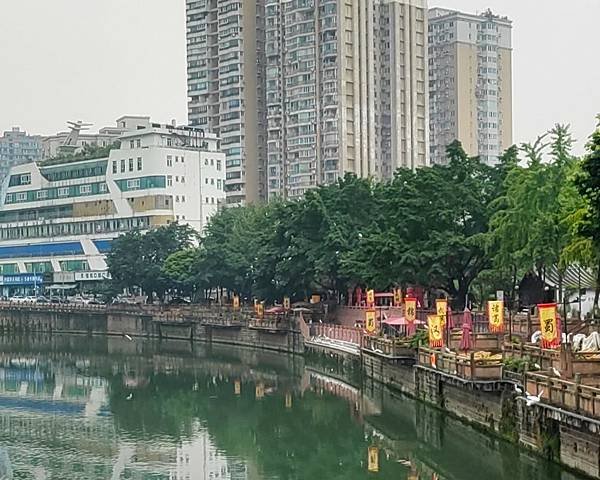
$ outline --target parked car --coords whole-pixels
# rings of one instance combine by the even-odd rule
[[[15,295],[9,298],[9,302],[18,303],[24,303],[25,301],[25,297],[21,295]]]
[[[42,304],[46,304],[50,303],[49,299],[47,297],[43,296],[38,296],[36,299],[36,303]]]
[[[35,296],[27,296],[24,298],[24,302],[27,303],[37,303],[37,297]]]

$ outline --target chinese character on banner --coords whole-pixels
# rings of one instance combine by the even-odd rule
[[[365,312],[365,330],[370,334],[376,333],[377,329],[376,310],[372,309],[370,309]]]
[[[368,449],[368,472],[379,472],[379,451],[378,447],[374,446],[370,446]]]
[[[555,303],[548,304],[539,304],[538,306],[541,334],[541,348],[557,348],[560,344],[561,336],[561,332],[559,331],[557,317],[557,307]]]
[[[410,323],[415,321],[416,319],[416,310],[417,302],[416,298],[406,298],[405,301],[405,305],[404,314],[406,321]]]
[[[442,324],[445,325],[446,321],[447,311],[448,307],[448,303],[446,299],[437,299],[436,302],[436,308],[437,316],[441,317],[442,321]]]
[[[501,299],[497,301],[488,301],[488,318],[490,331],[493,333],[503,333],[504,329],[504,303]]]
[[[257,317],[262,319],[264,316],[264,305],[262,302],[258,302],[255,306],[255,310]]]
[[[235,380],[234,383],[234,393],[237,397],[238,396],[241,394],[241,381],[239,380]]]
[[[394,306],[397,307],[401,306],[402,302],[402,290],[399,288],[395,289],[394,290]]]
[[[367,306],[369,307],[373,307],[375,304],[375,294],[374,290],[370,289],[368,290],[367,291]]]
[[[431,315],[427,317],[428,324],[429,342],[429,346],[432,348],[439,348],[443,347],[444,343],[443,336],[443,328],[442,317],[438,315]]]
[[[286,296],[283,300],[283,306],[285,310],[289,310],[291,306],[290,297]]]
[[[236,310],[240,308],[240,299],[238,295],[234,295],[233,298],[233,308],[236,309]]]

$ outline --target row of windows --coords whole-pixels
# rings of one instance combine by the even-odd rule
[[[75,222],[40,225],[24,227],[12,227],[0,229],[0,239],[7,240],[59,237],[69,235],[80,235],[119,232],[124,231],[128,231],[134,228],[147,228],[149,225],[149,217],[141,217],[137,218],[131,218],[104,220],[81,222]]]
[[[168,155],[166,159],[167,168],[168,167],[172,167],[174,162],[173,161],[173,156],[169,155]],[[178,157],[180,156],[176,156],[174,157],[175,163],[180,163],[178,162],[184,163],[184,156]]]
[[[129,173],[134,171],[134,166],[137,166],[137,171],[141,171],[143,168],[143,157],[137,157],[137,161],[135,163],[133,158],[129,158],[127,163],[125,159],[120,159],[120,172],[124,174],[127,170],[127,165]],[[117,174],[119,165],[117,161],[113,159],[112,166],[112,173]]]
[[[41,190],[32,190],[23,192],[11,193],[7,193],[5,199],[6,204],[40,201],[55,199],[66,198],[103,194],[108,192],[108,187],[106,183],[98,183],[79,185],[64,187],[57,187]]]

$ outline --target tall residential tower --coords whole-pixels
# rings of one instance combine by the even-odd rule
[[[428,163],[427,27],[427,0],[260,0],[244,2],[207,0],[188,0],[188,79],[190,124],[218,133],[228,159],[227,184],[229,204],[274,197],[297,198],[316,185],[332,183],[349,171],[363,177],[389,178],[399,166],[414,168]]]
[[[468,155],[478,155],[485,163],[494,164],[504,150],[512,145],[512,42],[511,37],[512,23],[508,18],[495,15],[489,10],[479,15],[475,15],[439,8],[429,10],[429,56],[430,128],[430,156],[433,163],[446,163],[445,147],[455,139],[460,140]]]
[[[227,178],[226,191],[228,204],[241,204],[265,199],[264,184],[264,172],[266,156],[266,123],[264,77],[264,0],[186,0],[187,10],[188,106],[189,124],[218,135],[227,158]]]

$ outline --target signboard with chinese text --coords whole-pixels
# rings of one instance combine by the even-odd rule
[[[286,296],[285,296],[283,300],[283,306],[285,310],[289,310],[291,308],[291,304],[290,297]]]
[[[379,451],[378,447],[374,446],[370,446],[368,449],[368,472],[379,472]]]
[[[504,333],[504,302],[500,300],[496,301],[488,301],[488,318],[490,331],[493,333]]]
[[[404,314],[406,321],[410,323],[415,321],[416,319],[416,314],[417,302],[416,298],[407,298],[406,297],[405,302]]]
[[[365,330],[370,334],[376,333],[377,329],[376,310],[370,309],[365,312]]]
[[[368,290],[367,291],[367,297],[366,295],[367,301],[366,299],[368,308],[369,307],[373,307],[375,304],[375,294],[374,290],[370,289]]]
[[[441,321],[445,326],[447,313],[448,305],[447,299],[436,299],[436,310],[437,316],[441,317]]]
[[[427,318],[428,325],[429,343],[430,348],[439,348],[443,347],[444,343],[443,338],[443,326],[442,317],[438,315],[429,315]]]
[[[111,279],[111,274],[107,271],[83,271],[79,272],[75,272],[75,281],[99,281],[104,280]]]
[[[235,380],[234,383],[234,394],[238,396],[241,394],[241,381],[239,380]]]
[[[401,306],[402,302],[402,290],[399,288],[395,288],[393,294],[394,292],[394,306],[397,307]]]
[[[549,304],[539,304],[538,306],[541,334],[541,348],[557,348],[560,344],[561,334],[558,327],[557,314],[557,306],[554,302]]]

